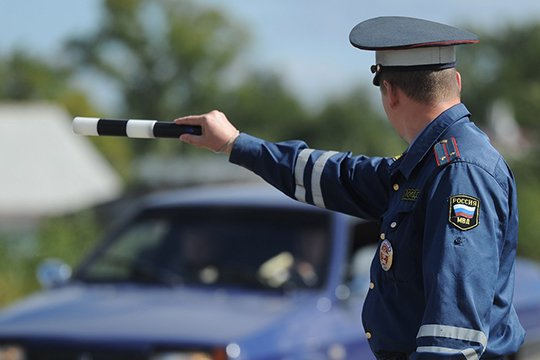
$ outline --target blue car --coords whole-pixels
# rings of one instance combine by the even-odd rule
[[[369,266],[376,248],[378,233],[376,224],[296,202],[267,186],[244,185],[200,188],[157,194],[144,199],[129,216],[107,235],[103,241],[78,267],[69,279],[60,282],[61,273],[68,274],[64,265],[54,267],[57,275],[45,277],[52,286],[0,312],[0,359],[53,360],[145,359],[158,360],[264,360],[373,359],[361,322],[361,309],[369,284]],[[522,357],[534,358],[540,339],[540,270],[534,263],[520,260],[517,265],[516,306],[528,333]]]

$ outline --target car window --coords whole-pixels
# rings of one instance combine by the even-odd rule
[[[273,289],[321,288],[326,281],[330,252],[329,214],[316,211],[299,211],[287,209],[232,207],[191,207],[187,208],[171,208],[145,211],[115,236],[89,261],[83,266],[76,277],[82,281],[111,282],[123,281],[147,283],[183,284],[187,286],[234,286]]]

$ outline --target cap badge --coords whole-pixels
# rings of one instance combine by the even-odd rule
[[[375,74],[381,72],[381,65],[379,64],[374,64],[376,65],[372,65],[370,69],[372,74]]]
[[[449,222],[459,229],[464,231],[469,230],[475,227],[479,224],[479,220],[480,200],[474,197],[466,195],[456,195],[449,198]]]
[[[391,243],[387,240],[383,240],[380,246],[379,257],[382,269],[385,271],[389,271],[392,266],[393,260],[393,249]]]

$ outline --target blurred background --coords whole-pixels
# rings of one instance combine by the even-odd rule
[[[171,120],[179,116],[221,109],[241,131],[274,141],[301,138],[312,147],[391,157],[402,152],[406,145],[394,133],[384,117],[377,88],[372,86],[369,67],[374,61],[374,53],[358,51],[347,42],[351,27],[368,18],[383,15],[413,16],[451,24],[480,34],[481,44],[459,48],[458,67],[464,78],[463,100],[482,129],[487,132],[513,168],[519,186],[520,234],[519,255],[540,261],[540,161],[539,134],[540,94],[540,1],[496,2],[485,0],[458,0],[441,4],[426,0],[373,2],[346,0],[335,2],[316,0],[297,0],[293,2],[232,0],[54,0],[0,0],[0,291],[0,308],[39,288],[33,271],[44,258],[61,258],[73,266],[134,197],[155,190],[213,182],[244,181],[247,175],[224,157],[188,147],[175,140],[139,140],[120,138],[81,138],[70,131],[73,116]]]

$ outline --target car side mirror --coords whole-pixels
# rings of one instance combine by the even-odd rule
[[[36,272],[36,276],[38,281],[42,287],[47,289],[55,287],[63,284],[69,280],[71,276],[72,272],[71,267],[67,264],[61,260],[55,259],[46,259],[39,265]]]

